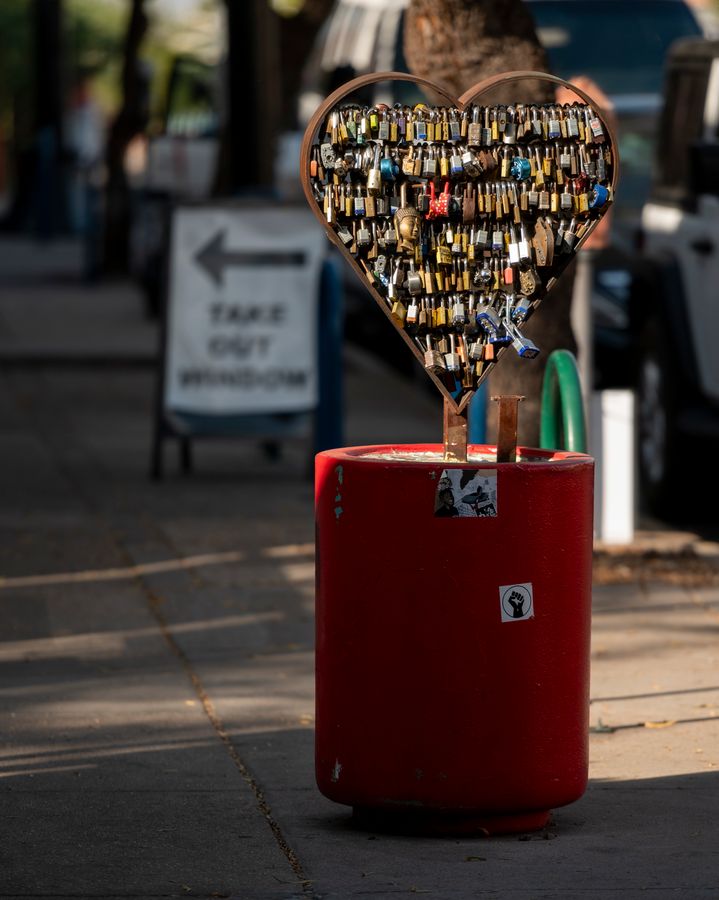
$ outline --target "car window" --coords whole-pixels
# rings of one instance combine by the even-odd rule
[[[540,40],[547,50],[552,70],[561,77],[587,75],[609,94],[659,93],[662,87],[664,58],[671,44],[678,38],[701,35],[701,29],[686,4],[669,0],[643,0],[639,3],[623,3],[616,0],[583,0],[579,2],[560,2],[556,0],[535,0],[527,4],[534,18]]]
[[[679,190],[689,186],[689,145],[701,136],[703,128],[703,117],[708,73],[706,67],[694,67],[670,72],[666,87],[665,104],[661,120],[659,134],[661,138],[656,161],[658,186]]]

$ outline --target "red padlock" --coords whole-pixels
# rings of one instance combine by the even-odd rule
[[[426,215],[426,220],[431,220],[442,217],[447,217],[449,213],[450,195],[450,190],[449,181],[445,181],[444,190],[438,197],[436,194],[434,181],[430,182],[430,200],[429,211]]]

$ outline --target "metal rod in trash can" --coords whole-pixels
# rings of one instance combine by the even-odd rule
[[[465,405],[461,412],[457,412],[445,398],[444,403],[443,430],[444,446],[444,459],[448,461],[461,462],[467,462],[468,424],[468,405]]]
[[[497,462],[516,462],[517,449],[518,408],[519,402],[525,398],[519,395],[505,395],[491,398],[499,403],[499,420],[497,444]]]

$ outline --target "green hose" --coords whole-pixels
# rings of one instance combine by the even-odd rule
[[[566,350],[556,350],[551,353],[548,359],[543,382],[540,430],[540,448],[587,453],[586,426],[580,380],[576,359],[572,353]]]

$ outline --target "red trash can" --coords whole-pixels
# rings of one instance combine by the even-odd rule
[[[543,827],[552,808],[577,800],[586,789],[588,762],[588,712],[593,493],[593,459],[583,454],[519,448],[518,462],[496,464],[496,447],[470,447],[470,461],[462,464],[442,461],[442,445],[356,447],[322,452],[316,458],[317,579],[316,640],[316,778],[324,796],[352,807],[358,820],[417,831],[502,833]]]

